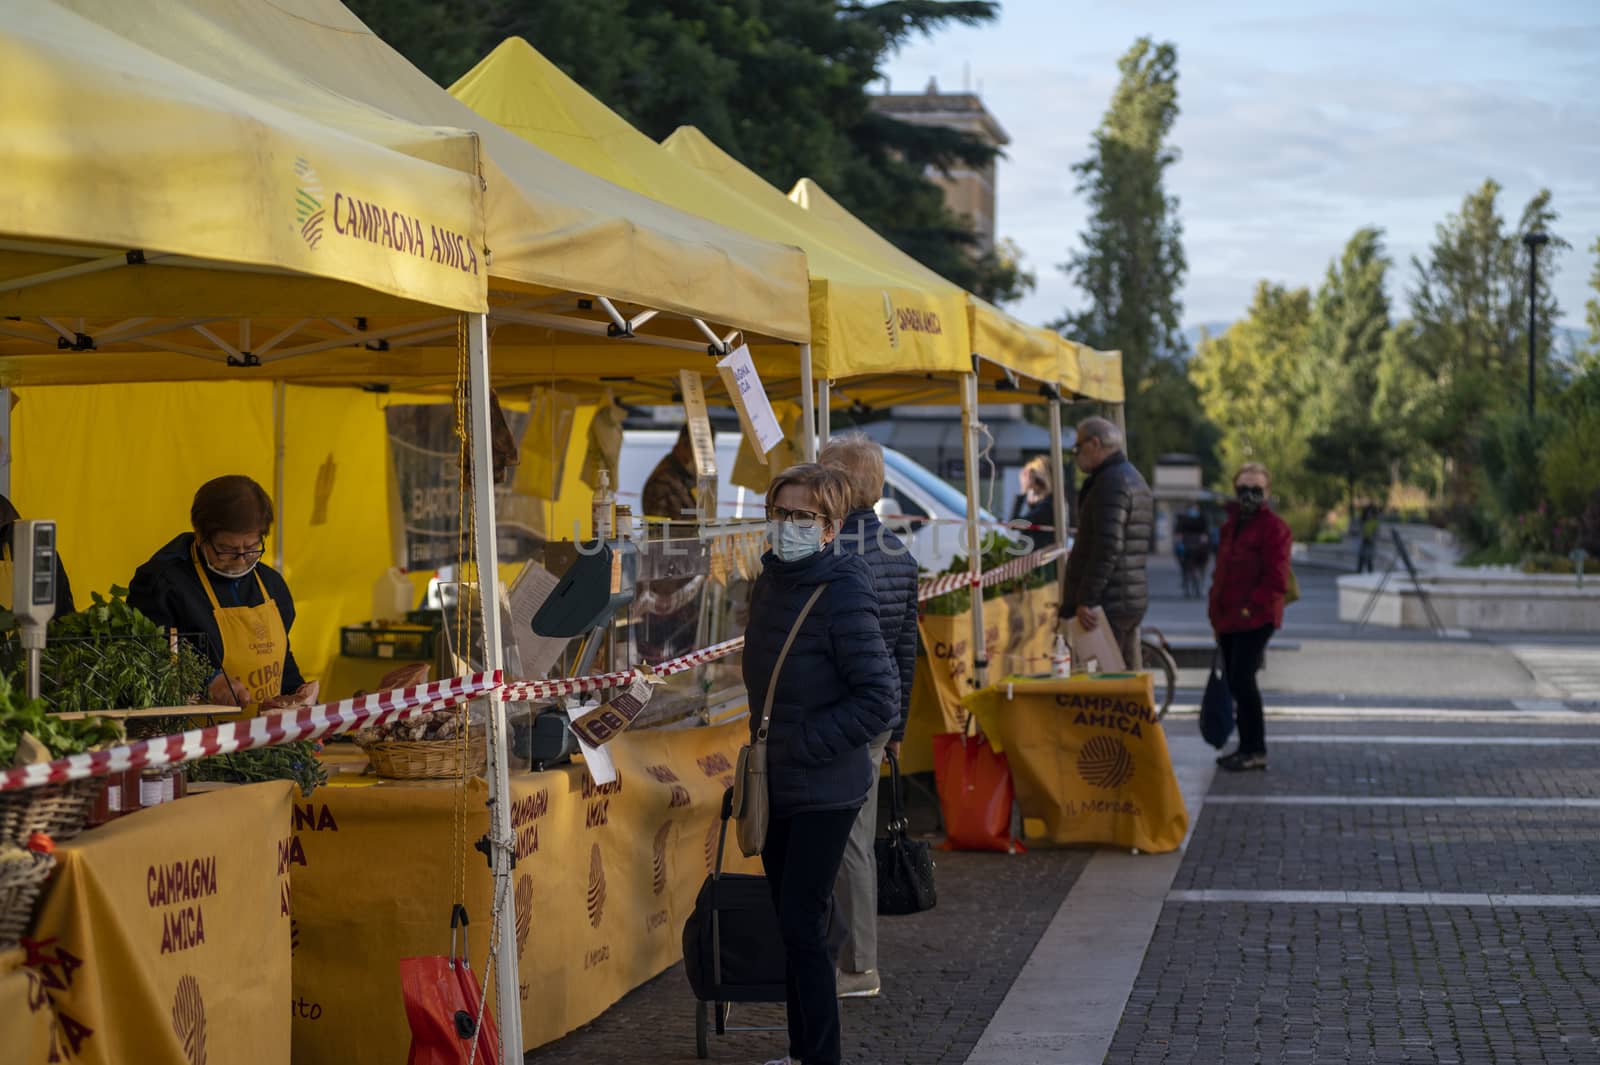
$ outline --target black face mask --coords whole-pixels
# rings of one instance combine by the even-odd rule
[[[1246,513],[1253,513],[1261,507],[1265,500],[1265,489],[1259,486],[1247,485],[1236,486],[1236,498],[1241,509]]]

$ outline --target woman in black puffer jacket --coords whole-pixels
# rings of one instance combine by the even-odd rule
[[[872,575],[861,557],[836,549],[835,540],[848,509],[848,490],[840,475],[814,464],[792,467],[772,480],[767,499],[769,549],[752,592],[742,671],[751,703],[751,731],[754,738],[781,650],[803,608],[821,588],[777,675],[767,740],[771,819],[762,856],[787,956],[789,1054],[778,1062],[839,1065],[841,1050],[834,963],[825,940],[834,884],[857,812],[875,782],[868,744],[894,724],[899,704],[899,677],[883,642]]]

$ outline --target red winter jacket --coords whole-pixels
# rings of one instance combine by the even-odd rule
[[[1228,520],[1222,525],[1207,613],[1213,628],[1218,634],[1248,631],[1269,623],[1281,629],[1290,569],[1292,534],[1286,523],[1265,505],[1252,517],[1242,520],[1237,503],[1227,504]]]

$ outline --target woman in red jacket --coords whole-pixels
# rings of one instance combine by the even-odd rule
[[[1262,698],[1256,679],[1267,643],[1276,629],[1281,627],[1290,572],[1291,530],[1268,506],[1269,476],[1265,467],[1255,462],[1242,465],[1234,480],[1236,500],[1227,505],[1228,517],[1221,530],[1207,612],[1221,651],[1226,679],[1235,704],[1239,736],[1238,750],[1217,759],[1217,764],[1227,771],[1264,770],[1267,766]]]

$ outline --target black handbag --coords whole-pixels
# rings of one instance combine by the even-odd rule
[[[927,842],[910,839],[900,801],[900,777],[898,759],[893,750],[885,752],[891,768],[891,816],[887,836],[874,841],[878,891],[878,914],[883,915],[908,915],[934,908],[937,900],[931,847]]]
[[[1224,665],[1220,650],[1214,652],[1209,676],[1200,706],[1199,721],[1202,738],[1214,748],[1220,749],[1226,744],[1235,727],[1235,714],[1234,703],[1226,679]]]

